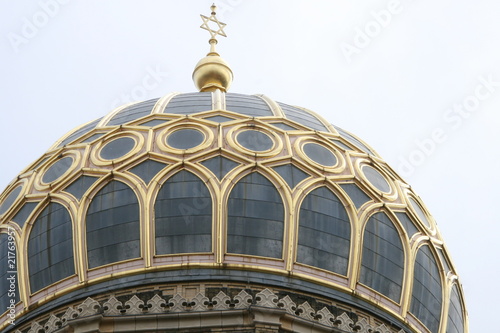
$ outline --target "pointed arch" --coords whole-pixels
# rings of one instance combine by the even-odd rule
[[[351,236],[351,223],[347,212],[341,200],[330,190],[327,187],[323,186],[315,189],[308,194],[302,202],[299,214],[299,222],[297,256],[297,262],[324,269],[343,275],[347,275],[349,263],[349,259]]]
[[[450,295],[450,300],[448,314],[447,326],[446,333],[464,333],[464,319],[462,301],[458,288],[457,284],[453,284]]]
[[[396,227],[389,217],[384,212],[377,212],[370,217],[365,227],[363,236],[362,259],[360,273],[359,282],[381,293],[395,302],[399,304],[401,297],[404,274],[405,269],[404,264],[404,250],[401,238]]]
[[[32,294],[58,281],[75,274],[75,268],[73,246],[73,229],[71,217],[67,209],[61,204],[54,202],[50,202],[37,217],[33,224],[29,234],[28,245],[28,264],[30,288]]]
[[[232,253],[252,255],[275,258],[282,258],[283,254],[284,220],[284,206],[282,197],[272,182],[258,172],[253,172],[240,179],[233,188],[228,199],[227,238],[227,252]]]
[[[130,187],[124,183],[116,180],[112,180],[95,194],[89,206],[86,215],[86,236],[88,263],[88,268],[93,268],[121,261],[137,258],[141,256],[140,241],[140,210],[138,200],[136,195]]]
[[[436,259],[431,250],[429,245],[425,244],[419,248],[416,256],[410,308],[410,312],[416,316],[431,332],[438,332],[440,324],[442,308],[442,283]]]
[[[201,252],[212,252],[212,198],[209,190],[203,181],[197,176],[186,170],[181,170],[167,180],[161,187],[159,191],[154,205],[155,227],[155,255]]]

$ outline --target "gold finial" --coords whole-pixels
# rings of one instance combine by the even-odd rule
[[[215,46],[218,42],[216,38],[218,36],[228,37],[223,30],[226,24],[219,21],[216,16],[216,7],[214,3],[211,7],[211,16],[200,15],[203,21],[203,22],[200,28],[209,31],[211,37],[209,41],[210,47],[210,51],[205,58],[201,59],[196,66],[192,76],[196,87],[201,91],[214,91],[218,89],[226,92],[232,82],[233,74],[226,62],[222,59],[216,51]]]

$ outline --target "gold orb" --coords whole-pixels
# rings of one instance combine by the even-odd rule
[[[200,60],[197,64],[193,72],[192,78],[197,89],[202,92],[209,91],[214,91],[218,88],[225,93],[229,88],[233,79],[233,73],[228,64],[217,54],[211,54],[213,55],[208,55]]]

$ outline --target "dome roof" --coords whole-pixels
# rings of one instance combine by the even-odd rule
[[[0,244],[3,249],[14,242],[17,247],[18,278],[15,282],[18,320],[33,318],[72,301],[116,289],[179,281],[224,281],[282,286],[332,299],[355,312],[374,315],[379,321],[393,326],[391,331],[441,332],[445,324],[449,332],[464,332],[465,311],[461,287],[435,222],[418,196],[371,147],[347,131],[330,124],[314,112],[275,101],[266,96],[216,92],[175,94],[120,107],[104,117],[78,127],[59,140],[41,157],[21,173],[0,197]],[[8,279],[9,254],[3,251],[0,257],[2,279]],[[0,290],[0,304],[4,310],[11,300],[8,290]]]

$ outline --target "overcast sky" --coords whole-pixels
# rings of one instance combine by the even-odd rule
[[[218,17],[226,23],[227,38],[220,38],[218,50],[233,69],[235,78],[230,91],[250,94],[263,93],[278,101],[306,107],[319,113],[334,124],[352,132],[366,141],[413,186],[434,217],[450,251],[464,287],[471,332],[491,331],[491,322],[496,320],[500,290],[496,287],[500,249],[497,235],[500,223],[496,188],[499,184],[500,102],[500,2],[491,0],[462,1],[398,0],[354,4],[350,1],[220,0]],[[59,138],[76,126],[102,116],[129,100],[145,100],[173,92],[195,92],[191,77],[194,66],[208,51],[208,33],[200,28],[200,14],[209,15],[210,1],[128,0],[57,0],[23,1],[0,0],[0,127],[0,186],[3,190],[21,170],[40,156]]]

